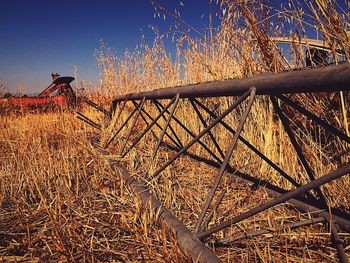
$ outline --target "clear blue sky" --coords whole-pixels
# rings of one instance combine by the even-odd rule
[[[0,81],[8,86],[10,92],[15,92],[20,84],[23,88],[25,93],[39,92],[50,83],[50,74],[55,71],[63,75],[72,75],[73,65],[78,67],[79,80],[83,79],[97,83],[98,73],[93,51],[99,48],[101,38],[117,51],[121,55],[125,49],[133,50],[140,40],[142,29],[148,41],[152,42],[153,36],[147,26],[152,25],[159,27],[162,32],[166,32],[170,22],[168,16],[165,23],[162,19],[154,19],[154,9],[148,0],[101,0],[97,1],[81,0],[62,0],[58,1],[48,0],[0,0]],[[199,29],[204,29],[208,24],[209,5],[207,0],[183,0],[184,6],[180,6],[181,16],[187,21]],[[179,6],[180,0],[159,1],[171,10]]]

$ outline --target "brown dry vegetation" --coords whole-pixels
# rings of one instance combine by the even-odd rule
[[[154,226],[157,215],[149,215],[132,193],[117,177],[89,143],[98,132],[77,120],[72,112],[41,114],[23,114],[0,116],[0,260],[76,261],[169,262],[190,261],[179,250],[174,240],[166,234],[163,228]],[[144,41],[137,49],[117,58],[111,49],[104,44],[96,55],[101,72],[101,82],[97,92],[109,98],[118,94],[213,80],[248,76],[266,71],[281,71],[292,65],[301,66],[306,54],[298,43],[298,38],[306,36],[308,24],[316,28],[331,48],[333,61],[349,60],[349,16],[330,1],[314,0],[300,6],[294,1],[277,11],[272,11],[269,6],[260,2],[243,3],[234,1],[219,2],[222,13],[221,28],[193,36],[193,29],[176,15],[155,2],[156,11],[173,17],[180,35],[175,38],[176,58],[172,58],[162,43],[163,35],[157,34],[155,44],[149,47]],[[174,153],[162,147],[153,163],[149,159],[156,142],[150,133],[122,162],[132,174],[147,182],[155,196],[192,230],[194,227],[200,210],[217,171],[186,156],[179,159],[157,179],[151,178],[152,173]],[[321,224],[290,231],[283,231],[248,240],[241,240],[228,248],[214,249],[223,261],[268,262],[323,262],[336,261],[336,251],[331,244],[330,233]],[[304,184],[308,180],[295,155],[281,124],[274,116],[268,98],[261,97],[256,100],[244,129],[244,137],[296,179]],[[298,139],[316,175],[321,176],[349,160],[345,155],[336,165],[329,160],[346,146],[320,129],[315,129],[307,120],[287,109]],[[239,214],[269,199],[266,189],[254,189],[248,184],[237,184],[232,176],[232,181],[226,180],[219,187],[228,191],[212,223],[222,222],[223,218]],[[348,94],[317,95],[309,96],[294,96],[294,98],[337,127],[348,132]],[[281,224],[310,218],[287,205],[280,205],[237,225],[226,231],[217,233],[217,237],[260,227],[275,228]],[[293,189],[292,185],[284,180],[273,170],[239,144],[230,162],[232,166],[243,172],[268,181],[286,189]],[[350,213],[349,176],[322,187],[329,204]],[[203,128],[189,104],[181,102],[175,115],[184,120],[187,127],[197,133]],[[291,45],[292,55],[290,60],[284,59],[268,36],[293,36],[297,41]],[[206,104],[220,112],[235,99],[207,99]],[[232,137],[219,126],[213,129],[224,151]],[[243,108],[241,107],[224,119],[235,128]],[[82,109],[89,117],[104,123],[102,116],[92,110]],[[121,137],[108,149],[113,153],[117,153],[124,141]],[[190,148],[191,153],[210,158],[199,145]],[[350,237],[348,233],[339,233],[349,254]],[[174,124],[180,138],[185,144],[191,138]],[[148,104],[148,112],[155,117],[157,111]],[[140,122],[133,137],[140,133],[144,125]],[[211,149],[215,149],[209,138],[204,138]],[[103,128],[103,134],[109,136],[109,129]],[[343,57],[336,52],[344,49]],[[306,13],[299,12],[302,7]]]

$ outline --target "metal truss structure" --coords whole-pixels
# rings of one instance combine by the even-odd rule
[[[337,251],[340,262],[349,262],[337,230],[350,232],[350,215],[335,207],[330,208],[321,186],[350,174],[350,164],[346,164],[325,175],[316,175],[308,161],[281,104],[286,105],[321,127],[333,136],[346,143],[350,144],[350,137],[340,130],[314,114],[285,94],[350,91],[350,64],[344,64],[274,73],[266,73],[249,78],[218,81],[185,86],[168,88],[115,97],[109,112],[97,105],[89,105],[104,113],[106,119],[111,122],[109,126],[111,134],[104,143],[98,139],[93,142],[97,149],[108,158],[110,164],[142,200],[145,205],[149,205],[160,214],[160,218],[175,235],[181,249],[200,262],[220,262],[220,260],[206,244],[218,245],[229,245],[242,238],[249,238],[268,233],[269,229],[250,231],[222,238],[211,238],[216,233],[239,223],[279,204],[287,202],[300,211],[310,213],[310,219],[284,225],[279,229],[294,229],[301,226],[322,223],[329,226],[333,244]],[[122,165],[122,160],[137,146],[147,133],[153,132],[154,128],[159,130],[158,136],[154,133],[157,142],[153,152],[149,157],[152,161],[163,144],[175,153],[157,168],[150,178],[157,178],[181,156],[186,155],[197,161],[203,162],[218,169],[217,174],[202,206],[202,210],[198,212],[198,220],[192,232],[153,196],[145,183],[131,175]],[[298,183],[294,176],[288,174],[260,151],[241,134],[257,95],[267,96],[272,103],[275,115],[281,122],[309,181],[305,184]],[[241,214],[227,219],[216,225],[211,224],[215,210],[219,207],[226,191],[218,192],[218,185],[228,173],[241,182],[254,183],[263,187],[269,192],[271,199]],[[283,189],[272,183],[241,172],[230,165],[230,160],[239,142],[243,144],[295,187],[291,190]],[[204,128],[198,134],[187,127],[182,119],[177,117],[175,111],[180,102],[187,103],[193,108]],[[214,111],[201,99],[210,97],[232,97],[236,100],[220,113]],[[232,135],[232,140],[224,150],[213,134],[213,128],[219,124]],[[123,137],[124,144],[120,146],[119,158],[116,160],[109,157],[108,149],[112,146],[125,127],[129,127]],[[238,126],[233,128],[224,120],[233,110],[244,105]],[[190,147],[198,143],[212,158],[206,159],[191,153]],[[172,124],[173,122],[192,138],[187,144],[181,141]],[[101,129],[98,123],[79,113],[79,118],[96,128]],[[151,116],[145,104],[154,106],[159,112],[157,116]],[[131,136],[135,131],[136,124],[143,121],[143,132],[138,131],[137,136]],[[208,135],[215,150],[200,139]],[[204,113],[210,117],[210,122],[204,117]],[[170,143],[165,144],[165,136]],[[126,114],[123,122],[121,115]]]

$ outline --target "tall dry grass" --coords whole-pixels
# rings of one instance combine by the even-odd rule
[[[0,260],[70,261],[185,262],[190,260],[178,250],[173,239],[166,239],[165,229],[152,227],[155,215],[148,215],[126,185],[122,184],[88,142],[98,132],[76,120],[73,113],[24,114],[0,116]],[[155,42],[151,45],[143,40],[137,48],[118,57],[104,42],[95,54],[100,71],[100,83],[96,93],[108,99],[119,94],[221,79],[248,77],[266,71],[277,71],[304,66],[307,47],[302,47],[298,41],[313,30],[331,46],[330,62],[349,61],[349,13],[338,7],[335,1],[288,1],[281,8],[259,0],[246,2],[224,0],[219,2],[220,12],[220,27],[202,32],[195,29],[177,14],[154,1],[155,10],[173,19],[174,23],[181,26],[174,36],[174,52],[167,50],[163,41],[167,35],[155,31]],[[151,133],[122,161],[130,172],[146,182],[156,196],[180,219],[192,230],[217,171],[186,156],[178,160],[158,178],[152,178],[152,173],[174,154],[163,146],[152,163],[149,159],[156,142]],[[321,224],[290,231],[282,231],[249,240],[242,240],[228,248],[215,249],[223,261],[265,262],[323,262],[336,261],[336,250],[332,248],[330,234]],[[280,123],[273,114],[272,105],[267,97],[261,97],[256,100],[242,134],[263,153],[293,176],[299,182],[308,182],[307,178]],[[348,146],[327,135],[324,130],[313,127],[306,119],[286,108],[297,138],[318,177],[349,161],[347,154],[336,165],[330,161],[333,156]],[[222,222],[224,218],[241,213],[267,200],[268,195],[264,188],[256,190],[249,184],[239,184],[227,175],[218,190],[226,189],[227,193],[211,224]],[[335,93],[330,95],[293,96],[301,103],[342,130],[348,130],[348,94]],[[287,205],[280,205],[225,231],[218,233],[217,237],[260,227],[274,229],[282,224],[308,218],[309,214],[301,214]],[[230,164],[243,172],[268,181],[286,189],[294,187],[239,143]],[[350,213],[349,177],[323,187],[330,204]],[[204,127],[188,103],[182,101],[175,114],[182,119],[187,127],[197,133]],[[281,52],[271,40],[270,36],[289,36],[295,40],[287,51]],[[218,114],[236,98],[203,100]],[[232,136],[219,126],[212,130],[224,151]],[[244,104],[224,120],[234,127],[237,126]],[[121,135],[109,149],[115,155],[124,142],[123,137],[127,131],[127,126]],[[171,122],[184,144],[192,138],[173,122]],[[199,145],[191,147],[190,152],[207,158],[211,158]],[[86,115],[103,123],[105,119],[93,111],[82,109]],[[135,139],[145,125],[139,122],[131,139]],[[349,254],[349,234],[340,232]],[[202,140],[218,154],[211,140],[206,137]],[[157,110],[147,103],[147,110],[155,117]],[[205,114],[206,121],[212,120]],[[161,133],[155,129],[156,136]]]

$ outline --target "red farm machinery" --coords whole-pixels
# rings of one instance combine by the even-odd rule
[[[77,104],[77,97],[70,84],[74,79],[73,77],[67,76],[62,77],[58,74],[51,73],[52,83],[47,87],[37,96],[11,96],[4,98],[0,100],[2,108],[7,109],[65,109],[75,107]]]

